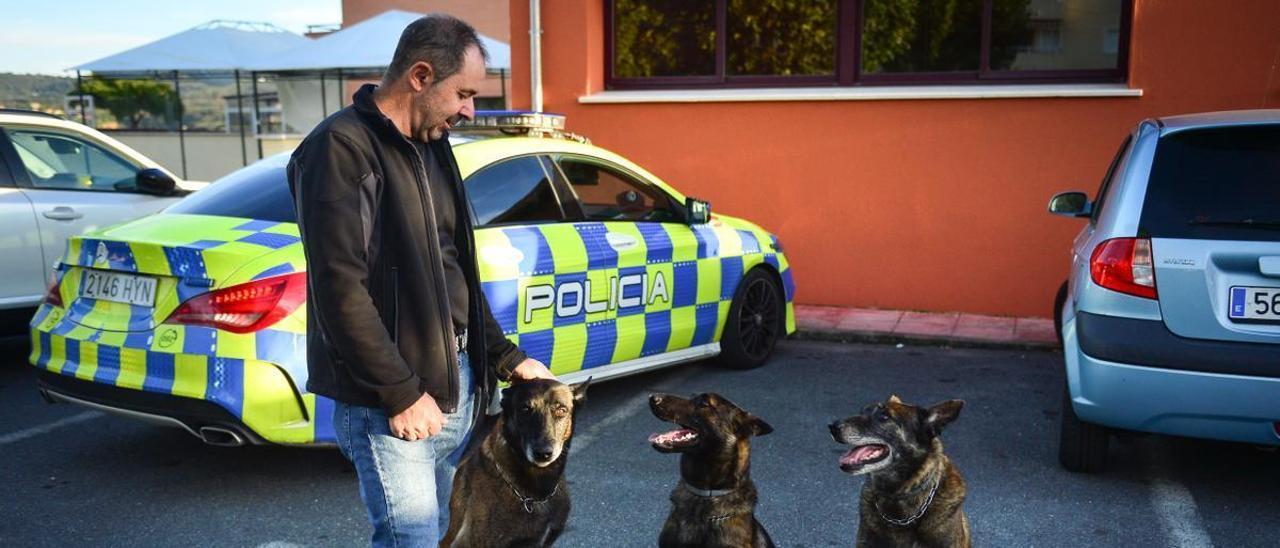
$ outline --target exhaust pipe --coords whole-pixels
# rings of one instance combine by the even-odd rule
[[[238,433],[232,430],[220,427],[212,426],[204,426],[199,428],[198,433],[201,439],[209,445],[227,447],[237,447],[245,444],[244,438]]]

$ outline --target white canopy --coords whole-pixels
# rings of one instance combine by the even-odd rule
[[[160,71],[228,71],[256,66],[287,50],[313,41],[270,24],[216,20],[141,46],[74,67],[73,70],[92,71],[96,73],[126,73]]]
[[[389,64],[403,30],[412,22],[426,14],[397,10],[390,10],[351,26],[276,54],[265,57],[262,63],[255,66],[251,70],[274,72],[344,69],[376,69],[380,71]],[[507,44],[480,34],[481,40],[489,54],[488,70],[510,70],[510,48]]]

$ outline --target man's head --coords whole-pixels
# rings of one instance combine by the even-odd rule
[[[410,137],[424,142],[441,138],[446,130],[463,118],[470,119],[474,116],[474,98],[484,78],[487,53],[474,28],[461,20],[445,14],[431,14],[414,21],[403,31],[391,62],[382,79],[381,93],[392,95],[407,109],[407,127],[401,127]]]

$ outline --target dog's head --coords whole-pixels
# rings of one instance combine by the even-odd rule
[[[659,419],[677,424],[682,428],[650,436],[649,441],[656,450],[666,453],[679,452],[683,453],[717,451],[733,446],[738,440],[744,440],[752,436],[766,435],[774,430],[769,424],[737,406],[724,397],[714,393],[703,393],[688,399],[666,394],[655,394],[650,396],[650,406],[653,413]]]
[[[572,435],[574,415],[584,400],[591,379],[573,387],[552,380],[537,379],[525,381],[516,381],[503,390],[502,404],[503,422],[503,434],[510,445],[530,463],[539,467],[548,466],[560,457]]]
[[[833,422],[829,426],[833,440],[853,447],[840,458],[840,468],[845,472],[856,475],[873,473],[900,464],[918,463],[933,448],[933,441],[947,425],[957,418],[963,405],[962,400],[947,400],[926,409],[903,403],[897,396],[891,396],[887,401],[870,405],[864,408],[861,414]]]

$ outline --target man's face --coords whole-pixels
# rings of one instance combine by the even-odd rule
[[[423,142],[440,139],[444,133],[461,119],[471,120],[474,116],[474,98],[485,76],[484,60],[478,48],[472,46],[466,50],[461,70],[443,80],[437,80],[424,63],[410,68],[411,86],[416,90],[412,103],[411,128],[413,137]]]

